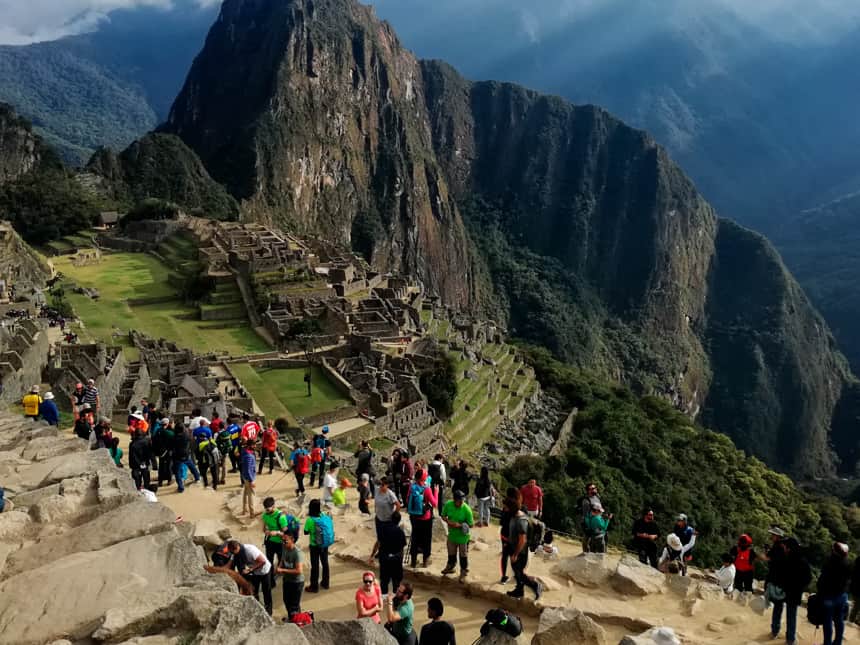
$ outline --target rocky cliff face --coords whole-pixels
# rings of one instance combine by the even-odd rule
[[[834,472],[833,435],[841,452],[856,433],[841,421],[831,429],[834,411],[855,409],[843,399],[854,383],[826,328],[769,245],[761,238],[720,220],[683,173],[647,134],[631,129],[599,108],[577,106],[509,84],[468,82],[442,62],[419,62],[402,48],[389,26],[352,0],[227,0],[163,129],[179,136],[199,154],[212,176],[227,185],[248,216],[322,234],[367,252],[376,266],[418,274],[450,303],[482,308],[503,318],[516,335],[546,345],[569,362],[595,367],[643,392],[660,392],[693,416],[704,410],[706,420],[773,465],[803,477]]]
[[[241,202],[247,216],[317,234],[363,250],[377,269],[403,271],[417,275],[452,303],[466,305],[470,290],[469,251],[463,224],[432,150],[420,67],[415,57],[403,48],[388,25],[376,21],[370,8],[340,0],[227,0],[162,130],[179,135],[200,156],[214,178],[224,183]]]
[[[16,115],[10,106],[4,103],[0,103],[0,184],[16,180],[30,172],[38,166],[41,156],[41,143],[39,139],[32,131],[30,124]]]

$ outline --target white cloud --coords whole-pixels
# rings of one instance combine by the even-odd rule
[[[18,45],[53,40],[66,36],[92,31],[115,10],[142,7],[151,7],[169,9],[173,7],[174,0],[0,0],[0,44]],[[194,0],[194,4],[202,8],[214,5],[221,0]]]
[[[531,43],[536,45],[540,40],[540,23],[538,18],[530,11],[526,9],[522,9],[520,13],[520,19],[522,28]]]

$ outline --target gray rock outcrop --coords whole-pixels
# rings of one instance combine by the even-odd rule
[[[626,595],[641,596],[657,593],[662,593],[665,583],[665,575],[649,566],[641,563],[629,555],[623,555],[611,580],[613,586],[617,591]]]
[[[577,609],[569,608],[546,608],[541,614],[538,629],[530,645],[558,645],[562,643],[575,643],[579,645],[607,645],[605,630],[593,620]]]
[[[605,585],[614,572],[607,562],[607,558],[602,554],[587,553],[575,557],[562,559],[553,569],[554,574],[567,578],[580,585],[588,587],[601,587]]]

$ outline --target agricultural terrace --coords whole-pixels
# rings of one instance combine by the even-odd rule
[[[167,266],[152,255],[140,253],[104,253],[100,262],[86,266],[74,266],[69,256],[53,257],[54,266],[67,278],[64,284],[66,296],[84,325],[80,338],[123,344],[127,339],[112,336],[117,329],[124,334],[133,328],[154,338],[164,338],[199,353],[215,352],[220,354],[241,355],[269,351],[268,346],[254,331],[244,317],[231,320],[199,321],[200,308],[186,305],[180,298],[177,288],[170,282],[171,273]],[[100,297],[96,299],[72,292],[73,285],[99,290]],[[130,359],[136,360],[136,349],[125,347]],[[131,304],[128,300],[145,302],[140,304]]]

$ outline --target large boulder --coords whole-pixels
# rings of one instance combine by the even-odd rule
[[[71,437],[38,437],[26,443],[21,447],[21,456],[25,459],[32,461],[39,462],[55,457],[64,455],[75,452],[81,452],[89,450],[88,442],[75,436]]]
[[[620,593],[633,596],[642,596],[657,593],[662,593],[665,583],[665,575],[657,570],[640,562],[629,555],[623,555],[612,578],[612,586]]]
[[[0,582],[0,630],[4,641],[23,645],[48,642],[64,637],[74,641],[87,639],[107,610],[137,603],[137,596],[151,592],[164,592],[179,587],[229,589],[232,584],[227,578],[203,573],[205,558],[201,548],[172,528],[171,530],[122,542],[98,551],[74,553],[43,566],[35,566]]]
[[[138,602],[108,610],[92,636],[97,641],[119,642],[124,639],[158,635],[166,631],[178,631],[193,637],[195,645],[238,645],[254,635],[273,626],[273,622],[259,602],[250,596],[242,596],[226,591],[195,591],[182,589],[140,598]]]
[[[32,465],[20,468],[16,475],[11,478],[10,488],[16,492],[28,491],[58,483],[66,479],[104,472],[114,474],[123,473],[125,479],[132,480],[128,472],[117,468],[107,450],[99,449],[60,455]]]
[[[12,510],[0,514],[0,540],[5,541],[12,541],[24,539],[34,531],[35,529],[30,517],[27,513],[19,510]]]
[[[558,645],[562,643],[575,643],[579,645],[606,645],[607,641],[604,629],[581,611],[569,607],[545,608],[541,614],[537,632],[530,645]]]
[[[604,554],[585,553],[575,557],[562,559],[551,571],[558,576],[567,578],[580,585],[588,587],[604,587],[609,579],[614,574],[613,570],[609,565]]]
[[[380,625],[368,619],[337,622],[330,622],[320,621],[306,627],[301,631],[310,645],[396,645],[397,641]]]
[[[666,627],[655,627],[637,636],[626,636],[620,641],[619,645],[681,645],[681,642],[675,634],[673,629]]]
[[[1,577],[6,578],[24,571],[36,563],[43,566],[69,555],[76,553],[98,551],[118,543],[143,536],[170,530],[175,520],[174,513],[164,505],[139,500],[108,512],[87,523],[60,534],[52,534],[42,538],[35,544],[19,550],[8,559],[6,568]]]
[[[216,547],[231,537],[231,531],[221,522],[217,520],[207,519],[202,519],[194,523],[192,538],[195,544],[202,546],[207,546]]]
[[[509,635],[497,629],[490,629],[486,636],[481,636],[473,645],[526,645],[527,641],[526,637],[522,635],[515,637]]]
[[[308,645],[308,641],[304,634],[303,630],[294,624],[283,624],[270,627],[249,637],[244,641],[243,645]]]

